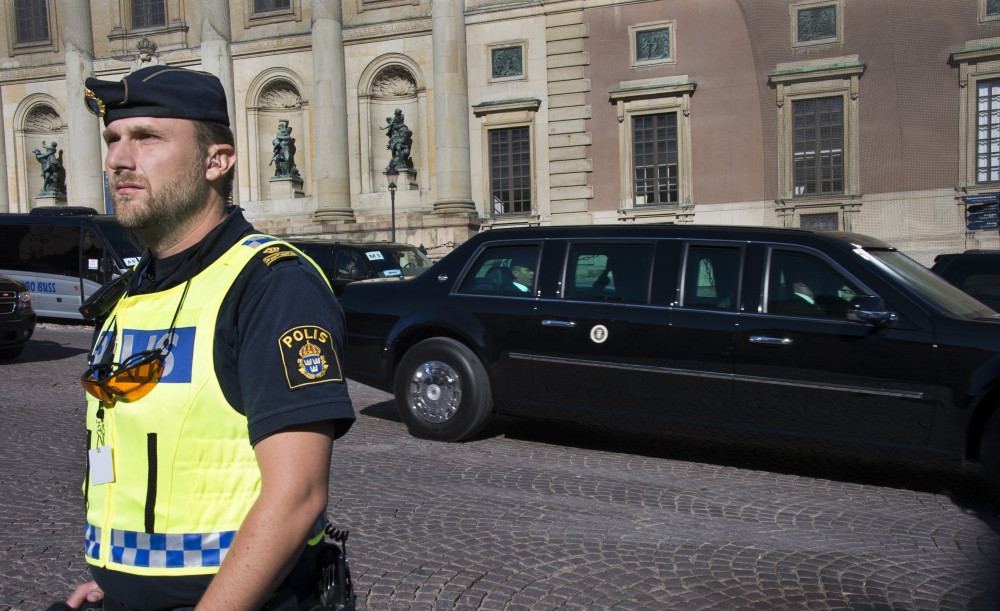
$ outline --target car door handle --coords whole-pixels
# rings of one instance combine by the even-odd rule
[[[788,338],[764,336],[760,335],[750,336],[749,340],[751,343],[771,345],[784,345],[782,346],[792,345],[793,341]]]
[[[573,328],[576,326],[576,322],[572,321],[567,321],[547,319],[542,319],[542,326],[554,327],[569,328]]]

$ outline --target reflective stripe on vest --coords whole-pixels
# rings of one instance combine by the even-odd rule
[[[111,548],[110,557],[114,563],[134,567],[170,568],[219,567],[226,556],[236,535],[236,531],[193,534],[157,534],[111,529]],[[100,556],[101,528],[87,524],[85,530],[87,556],[97,560]],[[308,544],[313,547],[322,540],[324,533],[324,521],[321,517],[313,527]]]

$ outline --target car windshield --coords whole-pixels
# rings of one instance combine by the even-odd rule
[[[373,269],[379,277],[413,277],[419,275],[433,263],[421,252],[417,248],[408,246],[380,245],[373,247],[361,249]]]
[[[907,287],[923,300],[952,315],[965,318],[975,318],[995,316],[995,312],[987,306],[959,289],[911,258],[895,250],[871,249],[855,251],[864,257],[877,262],[894,273],[904,281]]]

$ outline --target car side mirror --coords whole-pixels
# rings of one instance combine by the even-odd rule
[[[365,271],[359,267],[355,267],[350,270],[350,275],[352,280],[360,280],[366,278]]]
[[[896,313],[885,309],[885,305],[879,296],[867,296],[861,295],[854,298],[849,304],[846,316],[851,321],[880,326],[888,325],[897,320]]]

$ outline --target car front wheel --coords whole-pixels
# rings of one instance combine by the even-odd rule
[[[485,426],[492,410],[491,390],[487,374],[476,354],[461,342],[448,338],[433,338],[419,342],[405,354],[396,372],[395,381],[395,397],[402,418],[414,436],[441,441],[460,441],[477,433]]]

